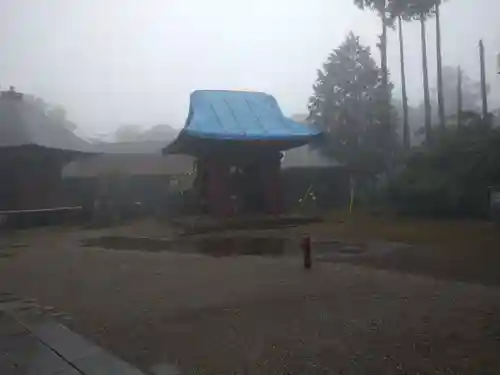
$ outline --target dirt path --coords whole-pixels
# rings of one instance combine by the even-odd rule
[[[42,230],[22,234],[25,247],[18,247],[15,255],[0,259],[0,286],[22,296],[36,298],[45,305],[51,305],[74,316],[69,326],[145,370],[158,363],[167,362],[175,363],[187,374],[404,374],[448,373],[455,374],[500,373],[500,288],[439,280],[335,263],[317,263],[311,273],[303,271],[297,258],[230,257],[219,258],[171,253],[120,252],[79,246],[79,240],[90,232],[54,230]]]

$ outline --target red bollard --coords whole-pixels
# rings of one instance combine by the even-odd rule
[[[311,239],[310,236],[307,236],[303,238],[301,245],[303,252],[304,269],[311,269],[312,265],[311,243]]]

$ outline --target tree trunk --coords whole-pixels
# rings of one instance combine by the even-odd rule
[[[488,117],[488,109],[487,90],[486,77],[485,66],[484,45],[482,40],[480,40],[479,45],[480,58],[481,76],[481,83],[482,105],[482,114],[484,120]]]
[[[389,129],[391,128],[391,105],[390,98],[391,98],[388,81],[389,82],[388,76],[389,74],[388,70],[387,55],[387,23],[385,11],[385,0],[383,12],[381,12],[382,28],[382,32],[380,44],[381,58],[382,80],[382,86],[383,84],[385,98],[384,99],[385,108],[383,116],[386,128]]]
[[[388,91],[388,75],[387,52],[387,27],[385,13],[381,13],[382,27],[382,31],[380,43],[381,59],[381,68],[383,76],[382,77],[382,83],[384,88]]]
[[[401,70],[402,95],[403,113],[403,141],[404,149],[407,150],[410,148],[410,136],[408,114],[408,103],[406,87],[406,75],[405,71],[404,48],[404,43],[403,32],[402,21],[401,17],[398,17],[399,35],[400,50]]]
[[[426,142],[429,143],[432,141],[432,135],[431,112],[430,95],[429,91],[428,68],[427,61],[426,38],[426,22],[425,15],[421,14],[420,18],[421,28],[421,34],[422,56],[423,80],[424,95],[425,115],[425,130]]]
[[[457,76],[457,126],[459,129],[462,125],[462,71],[460,66],[458,67]]]
[[[445,106],[443,92],[442,60],[441,36],[440,19],[440,4],[438,1],[435,8],[436,12],[436,37],[437,59],[437,86],[438,98],[439,116],[440,128],[443,132],[446,126],[445,119]]]

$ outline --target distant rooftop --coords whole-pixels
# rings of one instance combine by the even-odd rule
[[[92,144],[95,151],[99,153],[114,154],[152,154],[161,155],[161,151],[165,144],[165,141],[159,140],[161,141],[146,141],[124,142],[104,142],[96,143]]]
[[[342,165],[334,159],[324,156],[319,150],[313,148],[309,145],[305,145],[284,152],[284,157],[282,161],[282,169],[295,168],[321,168],[338,167]]]

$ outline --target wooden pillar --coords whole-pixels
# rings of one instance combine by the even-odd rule
[[[210,214],[217,216],[230,216],[232,212],[230,181],[230,167],[214,160],[210,160],[207,164],[208,176],[207,187],[208,203]]]
[[[266,159],[264,168],[267,182],[266,191],[267,213],[274,215],[280,215],[282,212],[282,194],[281,171],[281,154],[277,154],[267,159]]]

